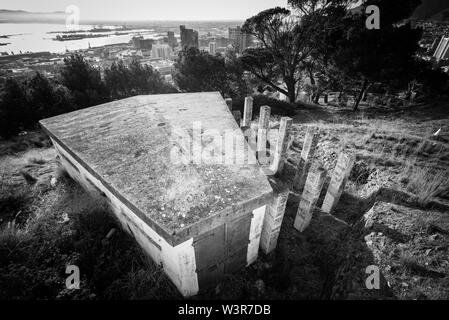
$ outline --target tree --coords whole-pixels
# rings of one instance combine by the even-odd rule
[[[130,73],[128,68],[124,64],[121,60],[113,63],[110,68],[105,70],[105,83],[110,95],[112,99],[119,99],[127,97],[132,96],[130,89]]]
[[[61,70],[60,74],[62,82],[71,92],[75,103],[79,108],[83,108],[102,103],[107,101],[107,91],[105,86],[101,79],[100,71],[92,66],[78,53],[64,59],[64,66]]]
[[[338,12],[341,14],[351,0],[291,0],[290,5],[297,11],[293,12],[287,9],[278,7],[263,11],[251,18],[247,19],[242,29],[246,33],[251,35],[260,42],[260,47],[247,49],[241,58],[244,67],[262,81],[281,93],[287,96],[292,103],[296,100],[300,82],[304,79],[304,73],[309,77],[313,86],[315,82],[314,75],[317,55],[313,55],[324,41],[323,36],[329,28],[333,28],[334,15]]]
[[[213,56],[204,51],[201,51],[196,48],[185,48],[179,54],[178,60],[175,65],[175,71],[174,78],[175,82],[180,89],[187,92],[218,91],[224,96],[228,96],[234,98],[247,92],[246,84],[243,79],[243,70],[238,60],[237,60],[234,52],[228,52],[225,57],[218,55]]]
[[[56,115],[76,110],[76,105],[74,104],[72,96],[70,90],[66,87],[61,84],[55,83],[57,84],[53,84],[54,100],[54,105],[53,109],[54,113],[53,115]]]
[[[29,79],[24,80],[20,82],[15,79],[8,79],[3,88],[3,92],[0,102],[0,135],[5,136],[10,136],[19,132],[25,129],[32,128],[39,120],[76,109],[72,102],[70,91],[62,85],[56,84],[45,77],[45,76],[38,72]]]
[[[296,87],[301,78],[300,69],[301,64],[310,53],[310,49],[306,40],[307,36],[305,30],[301,27],[297,18],[291,15],[290,10],[283,8],[278,7],[266,10],[246,20],[242,28],[242,31],[253,36],[260,42],[261,46],[256,48],[250,48],[246,50],[241,58],[243,66],[262,81],[281,93],[287,96],[291,102],[295,101],[297,96]]]
[[[228,49],[225,53],[225,64],[227,79],[228,90],[227,94],[234,100],[244,102],[244,99],[250,92],[247,81],[244,76],[244,67],[237,55],[236,49]]]
[[[27,88],[29,99],[30,105],[32,109],[33,117],[33,121],[37,121],[44,118],[49,117],[56,114],[58,110],[55,110],[56,100],[53,87],[49,80],[44,76],[38,72],[27,82]]]
[[[130,85],[132,89],[131,92],[137,94],[151,94],[174,93],[178,91],[175,88],[164,81],[159,72],[152,67],[146,64],[147,65],[142,66],[137,60],[133,60],[130,65],[129,68],[131,80]]]
[[[164,81],[160,74],[150,66],[146,65],[142,66],[137,60],[133,60],[129,66],[126,66],[121,60],[118,62],[114,62],[109,69],[105,69],[105,82],[112,99],[119,99],[142,94],[156,94],[177,92],[177,90]]]
[[[0,105],[0,135],[3,137],[7,137],[19,133],[24,128],[32,124],[33,122],[33,115],[23,85],[16,80],[9,77],[5,82],[3,89],[3,93]]]
[[[421,60],[417,60],[413,75],[414,79],[411,84],[410,91],[415,88],[414,92],[418,91],[418,87],[420,88],[419,92],[422,96],[427,97],[438,95],[449,95],[449,78],[448,74],[444,72],[440,67],[435,67],[433,63],[429,61]],[[410,97],[412,92],[407,92]]]
[[[341,72],[349,78],[357,80],[359,89],[354,104],[354,110],[357,110],[364,94],[373,83],[381,83],[392,90],[397,90],[406,86],[411,81],[415,62],[415,55],[419,47],[418,43],[421,36],[421,30],[412,28],[410,23],[402,23],[413,11],[419,4],[421,0],[398,0],[394,1],[380,0],[369,0],[362,5],[362,13],[347,14],[342,21],[341,37],[335,43],[335,51],[332,58],[335,64]],[[376,5],[380,8],[381,16],[381,30],[368,30],[365,25],[366,20],[365,9],[368,5]]]
[[[317,13],[321,14],[326,11],[332,10],[338,7],[348,9],[350,5],[354,4],[358,2],[358,0],[288,0],[288,3],[293,7],[297,9],[302,16],[309,16],[313,15]]]
[[[342,21],[355,1],[351,0],[288,0],[290,5],[301,14],[301,23],[303,27],[308,30],[307,34],[311,49],[310,54],[302,64],[302,69],[304,74],[304,78],[308,78],[310,84],[305,85],[310,88],[312,102],[317,104],[320,96],[325,90],[342,90],[343,87],[341,82],[344,77],[342,73],[338,71],[333,62],[332,57],[336,47],[335,42],[342,36]]]

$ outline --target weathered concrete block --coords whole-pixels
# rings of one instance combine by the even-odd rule
[[[232,98],[226,98],[225,100],[226,104],[231,112],[233,111],[233,102]]]
[[[266,213],[266,205],[253,211],[252,219],[251,222],[249,242],[247,254],[247,266],[253,263],[257,260],[261,237],[264,220]]]
[[[278,138],[276,144],[275,152],[273,161],[272,165],[270,169],[273,174],[281,174],[283,170],[284,163],[286,160],[286,154],[288,146],[290,135],[290,131],[293,121],[290,117],[282,117],[280,123]]]
[[[295,229],[302,232],[308,227],[312,218],[314,208],[319,197],[324,183],[326,173],[324,169],[319,169],[310,172],[307,178],[302,196],[299,205],[297,213],[294,224]]]
[[[240,127],[241,125],[241,112],[239,111],[233,111],[232,113],[233,115],[235,120]]]
[[[339,156],[338,160],[333,172],[332,176],[322,207],[322,211],[327,213],[331,213],[334,209],[337,204],[344,189],[346,182],[353,167],[355,160],[355,155],[343,152]]]
[[[268,204],[263,226],[263,229],[261,239],[261,248],[264,253],[267,254],[271,252],[276,248],[277,242],[281,227],[290,190],[287,185],[276,179],[270,179],[270,182],[273,189],[273,196],[271,202]]]
[[[293,182],[293,186],[300,194],[303,190],[310,168],[312,164],[312,160],[317,146],[319,141],[319,133],[315,132],[313,129],[309,129],[306,134],[303,146],[298,165],[297,170]]]
[[[266,147],[269,127],[269,123],[271,112],[271,108],[268,106],[262,106],[260,109],[259,121],[257,135],[257,154],[259,163],[263,166],[268,163],[267,149]]]
[[[242,126],[249,127],[251,123],[252,119],[253,111],[253,98],[251,97],[246,97],[245,100],[244,104],[244,108],[243,121]]]

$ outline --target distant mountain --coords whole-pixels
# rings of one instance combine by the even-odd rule
[[[423,20],[440,21],[445,21],[449,22],[449,0],[422,0],[422,4],[416,9],[412,17],[415,19]]]
[[[65,12],[60,11],[54,12],[46,12],[48,13],[40,12],[29,12],[21,10],[10,10],[0,9],[0,23],[22,23],[26,22],[43,23],[64,23],[66,16]]]
[[[80,19],[80,24],[95,25],[126,25],[136,27],[150,27],[160,29],[162,28],[162,31],[166,31],[166,29],[179,30],[179,25],[187,24],[194,28],[196,27],[200,28],[209,23],[215,26],[219,25],[224,26],[240,25],[245,21],[237,20],[212,20],[208,21],[202,20],[168,20],[164,21],[160,20],[138,20],[116,19],[108,19],[104,17],[97,19]],[[29,12],[21,10],[10,10],[0,9],[0,23],[47,23],[66,24],[66,13],[62,11],[50,12]]]
[[[22,10],[16,10],[0,9],[0,13],[4,13],[19,14],[64,14],[64,12],[63,11],[47,12],[30,12]]]

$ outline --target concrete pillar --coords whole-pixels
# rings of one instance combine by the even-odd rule
[[[313,129],[309,129],[306,134],[296,173],[293,182],[293,186],[300,194],[304,187],[307,176],[311,166],[313,157],[319,140],[319,134],[314,131]]]
[[[279,235],[290,190],[286,184],[284,184],[277,180],[270,180],[270,182],[274,192],[271,202],[268,204],[263,225],[260,243],[261,248],[264,253],[267,254],[271,252],[276,248]]]
[[[302,194],[297,213],[294,224],[294,228],[301,232],[303,232],[309,225],[311,221],[314,209],[317,201],[320,195],[324,183],[326,171],[321,168],[310,172],[307,178],[303,194]]]
[[[241,113],[238,109],[238,111],[233,111],[232,113],[236,121],[240,128],[241,124]]]
[[[249,128],[252,119],[253,107],[253,98],[251,97],[246,97],[245,99],[244,108],[243,121],[242,126],[248,126]]]
[[[247,142],[247,146],[245,152],[246,152],[247,164],[257,164],[257,157],[256,153],[257,145],[257,125],[255,124],[251,124],[251,126],[242,126],[241,129],[245,138]]]
[[[275,151],[274,160],[271,168],[270,168],[273,174],[282,172],[285,160],[286,160],[286,154],[288,146],[290,136],[290,132],[293,121],[290,117],[282,117],[280,123],[278,138]]]
[[[260,109],[259,121],[257,137],[257,150],[258,160],[261,165],[265,165],[268,161],[266,149],[266,145],[267,141],[271,108],[268,106],[262,106]]]
[[[232,112],[233,108],[232,104],[233,106],[232,98],[226,98],[225,101],[230,111]]]
[[[327,213],[331,213],[335,208],[344,189],[346,182],[353,167],[355,160],[355,155],[343,152],[339,156],[337,163],[334,169],[330,183],[322,206],[322,211]]]
[[[265,214],[266,214],[266,206],[264,206],[254,210],[253,209],[250,230],[249,241],[247,253],[247,266],[253,263],[257,260],[263,226]]]

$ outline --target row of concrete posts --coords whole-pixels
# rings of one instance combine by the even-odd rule
[[[270,126],[269,122],[271,111],[270,106],[261,106],[256,133],[249,133],[257,136],[257,145],[250,146],[256,149],[259,163],[263,168],[269,165],[270,170],[266,171],[271,175],[269,179],[274,192],[271,203],[267,207],[261,237],[261,249],[266,254],[272,252],[276,247],[289,195],[292,190],[300,195],[300,199],[294,223],[295,228],[302,233],[309,225],[318,200],[322,191],[327,175],[326,169],[318,168],[311,170],[314,156],[319,142],[319,133],[312,129],[307,130],[300,156],[293,180],[285,183],[281,178],[290,142],[293,120],[288,117],[281,117],[278,136],[274,151],[273,162],[267,164],[267,157],[263,156],[266,152],[267,139]],[[331,214],[337,205],[355,161],[355,155],[344,151],[339,154],[336,165],[332,173],[327,191],[321,207],[322,212]],[[243,118],[240,111],[232,111],[232,99],[225,99],[226,103],[242,130],[253,130],[251,124],[253,113],[253,98],[248,96],[245,100]]]

